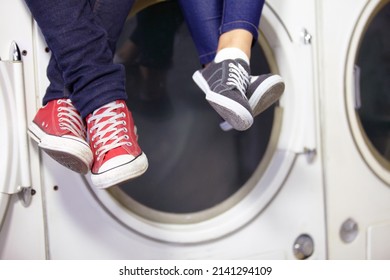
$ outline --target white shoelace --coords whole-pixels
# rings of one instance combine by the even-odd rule
[[[106,105],[95,111],[92,115],[88,120],[88,124],[95,122],[89,131],[90,135],[93,135],[90,140],[94,143],[95,150],[99,146],[95,153],[99,161],[100,155],[104,154],[110,150],[121,146],[126,145],[130,146],[133,144],[129,141],[129,136],[125,134],[118,136],[122,131],[126,133],[127,131],[126,127],[117,128],[121,125],[125,127],[126,123],[122,118],[126,117],[125,113],[118,114],[118,113],[114,111],[125,106],[122,104],[117,104],[113,102]],[[95,142],[94,142],[96,138],[99,139]],[[101,113],[96,113],[99,111]],[[97,131],[94,133],[95,129]]]
[[[249,83],[249,76],[248,72],[238,63],[236,66],[234,63],[229,63],[229,76],[228,80],[226,84],[235,86],[246,99],[246,90]]]
[[[60,99],[56,101],[58,102],[56,103],[60,105],[57,110],[58,112],[57,116],[59,117],[58,122],[59,120],[59,125],[61,130],[67,130],[74,134],[79,136],[85,140],[86,136],[83,122],[80,115],[69,99],[63,100],[65,99]]]

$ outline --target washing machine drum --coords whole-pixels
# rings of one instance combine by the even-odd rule
[[[356,63],[359,68],[360,74],[360,98],[357,111],[365,133],[370,142],[379,155],[385,161],[390,162],[390,78],[390,31],[388,27],[390,24],[390,3],[387,3],[375,16],[372,20],[363,36],[359,52],[358,51]]]
[[[165,65],[154,68],[137,63],[127,66],[127,91],[129,95],[128,105],[134,116],[140,145],[149,159],[149,168],[146,174],[135,180],[123,184],[119,187],[126,195],[146,206],[159,211],[171,213],[188,213],[201,211],[213,207],[222,202],[240,189],[251,176],[263,157],[271,135],[275,108],[271,108],[256,118],[254,125],[246,132],[233,131],[224,131],[219,127],[222,120],[206,101],[203,93],[191,79],[193,72],[200,67],[193,44],[184,25],[175,33],[175,40],[180,41],[180,46],[176,48],[171,59],[165,60],[173,66]],[[271,71],[258,44],[254,49],[252,68],[256,73],[267,73]],[[140,60],[148,62],[157,61],[143,55]],[[153,46],[157,49],[167,47],[167,43],[161,42],[161,47]]]

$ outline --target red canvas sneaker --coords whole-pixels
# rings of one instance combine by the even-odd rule
[[[39,109],[32,123],[29,127],[28,133],[32,139],[36,141],[39,147],[43,150],[55,160],[70,169],[79,173],[85,174],[90,170],[93,160],[92,152],[86,140],[85,127],[79,113],[68,98],[49,101],[46,105]]]
[[[94,162],[91,171],[91,179],[97,188],[106,188],[127,180],[140,176],[148,169],[148,161],[146,156],[142,151],[137,142],[137,137],[132,116],[123,100],[119,100],[103,106],[96,110],[86,118],[87,124],[88,137],[94,157]]]

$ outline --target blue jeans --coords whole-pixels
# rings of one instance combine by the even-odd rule
[[[43,104],[58,98],[70,98],[76,108],[84,118],[98,108],[112,101],[128,99],[125,89],[125,70],[122,65],[113,63],[113,57],[115,46],[126,18],[135,0],[25,0],[34,18],[38,24],[52,53],[52,56],[47,69],[47,73],[50,83],[43,100]]]
[[[258,34],[258,29],[261,13],[265,0],[179,0],[185,19],[199,55],[200,64],[206,64],[210,62],[214,59],[218,45],[219,36],[223,33],[236,29],[243,29],[249,31],[253,36],[254,40],[257,40]]]

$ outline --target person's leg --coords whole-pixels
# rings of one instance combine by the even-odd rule
[[[232,0],[224,0],[221,23],[219,29],[220,35],[218,39],[218,44],[216,60],[222,60],[232,58],[242,58],[249,64],[251,53],[251,47],[258,37],[258,28],[262,11],[264,4],[264,0],[255,1],[247,0],[238,1]]]
[[[96,23],[102,27],[106,31],[108,44],[111,51],[112,55],[115,53],[116,45],[124,25],[124,24],[135,1],[136,0],[89,0],[92,11],[96,19]]]
[[[250,50],[253,42],[257,40],[258,36],[258,28],[263,7],[265,0],[260,0],[256,1],[248,0],[237,1],[233,0],[224,0],[223,14],[219,30],[220,34],[218,47],[218,51],[224,48],[238,48],[247,54],[250,59]]]
[[[208,1],[190,0],[178,0],[181,7],[185,21],[193,40],[199,56],[199,60],[202,65],[205,65],[211,62],[215,57],[218,45],[219,35],[220,35],[219,30],[222,22],[223,0]]]
[[[223,15],[220,30],[221,34],[219,38],[217,54],[222,57],[226,55],[226,58],[232,58],[231,50],[238,49],[244,53],[250,61],[252,44],[258,40],[258,28],[263,7],[265,1],[256,1],[244,0],[239,2],[232,0],[225,0]],[[258,76],[251,76],[248,88],[246,93],[254,116],[258,115],[268,108],[280,98],[284,91],[285,86],[283,80],[279,75],[273,74],[265,74]]]
[[[102,27],[107,34],[107,41],[112,53],[115,53],[115,47],[124,23],[132,6],[134,1],[124,0],[89,0],[89,4],[96,20],[96,23]],[[49,80],[49,85],[43,98],[42,102],[45,106],[49,101],[63,98],[70,98],[71,92],[65,87],[65,83],[60,69],[54,55],[52,55],[47,68],[47,76]],[[121,7],[121,9],[115,10],[111,8],[112,6],[117,7]]]
[[[68,152],[61,148],[69,146],[65,142],[73,141],[74,145],[83,141],[82,137],[75,137],[73,130],[66,131],[65,123],[72,122],[72,126],[79,124],[74,119],[80,119],[83,126],[83,118],[88,117],[87,126],[90,144],[89,152],[93,155],[92,180],[100,189],[140,175],[147,170],[147,159],[138,146],[131,114],[128,110],[124,101],[127,97],[124,86],[124,70],[122,66],[113,64],[113,50],[124,19],[117,21],[118,17],[117,11],[123,11],[120,7],[113,5],[112,1],[95,0],[94,9],[99,11],[100,17],[95,16],[88,0],[75,0],[59,1],[45,0],[39,1],[25,0],[29,7],[43,34],[61,73],[66,87],[70,93],[70,99],[49,102],[50,106],[41,108],[34,120],[30,131],[41,147],[45,141],[52,145],[46,151],[53,154],[55,159],[66,166],[73,159],[62,162],[62,154],[77,158],[75,151]],[[53,132],[48,126],[45,117],[52,121],[51,116],[57,116],[55,125],[58,129]],[[125,7],[131,7],[131,2],[122,0]],[[101,26],[103,22],[108,23],[107,30]],[[49,137],[57,141],[46,141]],[[53,145],[62,141],[63,145]],[[109,33],[115,34],[110,38]],[[78,114],[77,110],[81,113],[81,118]]]
[[[264,4],[264,0],[255,1],[247,0],[240,1],[232,0],[198,1],[199,0],[178,0],[182,9],[184,17],[198,52],[200,61],[204,65],[210,63],[215,57],[217,50],[228,47],[238,47],[243,49],[246,53],[250,54],[250,48],[253,42],[258,36],[258,28],[261,14]]]
[[[249,83],[249,76],[250,72],[248,55],[234,45],[223,45],[222,51],[217,50],[220,40],[220,33],[225,24],[229,24],[238,20],[232,17],[224,10],[236,7],[231,7],[224,0],[214,1],[187,1],[183,0],[180,2],[188,26],[200,56],[201,63],[208,66],[202,70],[195,72],[193,78],[197,85],[206,93],[206,99],[222,118],[229,122],[236,130],[246,130],[252,125],[253,121],[251,109],[245,94]],[[239,33],[235,30],[233,35],[239,35],[239,42],[249,43],[248,49],[252,43],[253,37],[250,32],[239,30]],[[244,13],[241,20],[245,22],[252,17]],[[243,5],[249,5],[249,2],[244,1]],[[257,4],[251,2],[250,6],[256,6]],[[244,28],[242,24],[236,28]],[[238,44],[238,42],[232,40],[233,43]]]
[[[88,0],[39,0],[41,1],[25,0],[39,26],[54,57],[57,62],[66,86],[69,91],[72,102],[84,118],[90,113],[103,105],[115,100],[122,99],[126,99],[126,95],[124,85],[124,68],[120,65],[115,65],[111,62],[113,56],[107,38],[107,31],[97,23]],[[117,7],[113,6],[109,9],[116,10],[121,10]]]
[[[258,28],[260,21],[261,12],[264,4],[264,0],[258,1],[244,0],[240,1],[230,0],[224,0],[221,23],[219,30],[220,34],[218,41],[217,56],[216,54],[215,61],[222,61],[226,59],[242,59],[249,65],[251,54],[251,47],[258,37]]]
[[[66,86],[65,78],[58,62],[58,58],[57,49],[65,51],[67,47],[55,45],[66,37],[69,45],[73,45],[74,40],[70,40],[72,32],[66,32],[66,27],[70,27],[66,20],[76,16],[76,12],[88,3],[87,2],[79,1],[80,7],[75,6],[77,3],[70,2],[50,1],[39,1],[25,0],[34,18],[40,27],[49,47],[52,51],[50,60],[47,69],[47,73],[50,83],[43,100],[43,107],[39,109],[32,123],[29,127],[29,135],[38,143],[39,147],[43,150],[59,163],[75,171],[83,174],[87,173],[92,165],[93,159],[93,155],[88,143],[86,141],[86,136],[84,122],[79,113],[69,98],[71,94],[72,85],[70,83]],[[78,57],[69,52],[69,58],[76,58],[78,63],[74,65],[81,64]],[[68,10],[61,6],[61,4],[65,6],[69,5]],[[75,38],[77,38],[77,32],[75,32]]]
[[[231,59],[242,59],[249,65],[252,44],[257,40],[258,34],[257,28],[264,3],[264,1],[249,2],[246,0],[238,2],[229,0],[227,1],[220,0],[211,2],[206,2],[186,0],[180,2],[186,22],[188,26],[199,54],[199,58],[202,65],[206,66],[215,61],[220,62]],[[282,78],[277,75],[263,75],[259,76],[250,76],[249,85],[246,91],[250,107],[254,116],[263,111],[279,99],[284,90],[284,84]],[[199,72],[193,76],[203,79]],[[232,126],[225,123],[223,127],[227,128]]]
[[[242,29],[234,29],[236,30],[227,31],[227,32],[220,35],[219,40],[217,51],[217,54],[221,51],[225,49],[229,49],[233,48],[241,50],[246,56],[249,62],[251,55],[251,48],[253,40],[253,35],[249,31]]]
[[[148,161],[138,144],[135,126],[131,113],[128,109],[124,99],[120,100],[115,100],[97,108],[87,116],[86,120],[90,143],[91,148],[95,156],[93,165],[91,169],[91,178],[93,183],[99,188],[106,188],[119,183],[142,175],[148,167]],[[101,26],[107,33],[107,40],[111,55],[110,61],[113,65],[113,56],[115,52],[116,45],[126,19],[135,0],[90,0],[92,9],[97,24]]]

